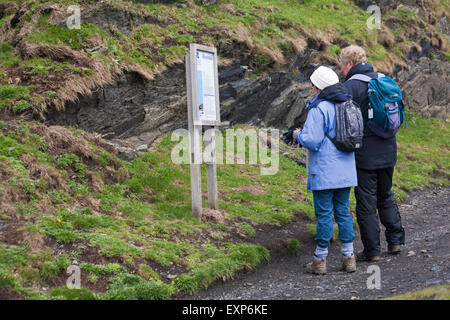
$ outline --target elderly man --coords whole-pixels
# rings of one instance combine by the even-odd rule
[[[392,254],[399,253],[404,242],[405,234],[398,209],[391,190],[393,173],[397,158],[397,148],[395,136],[385,139],[374,134],[366,125],[364,129],[363,147],[355,152],[358,185],[355,189],[356,205],[356,214],[364,250],[357,255],[357,260],[374,262],[379,260],[381,252],[380,239],[380,231],[378,217],[386,229],[385,233],[388,246],[388,252]],[[340,56],[341,70],[345,76],[344,86],[348,89],[353,98],[359,105],[364,119],[368,120],[368,110],[369,100],[367,92],[368,88],[367,82],[350,78],[355,75],[360,74],[375,78],[379,76],[368,62],[366,54],[363,48],[356,46],[350,46],[343,49]]]

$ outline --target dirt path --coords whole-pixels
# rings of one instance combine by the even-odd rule
[[[450,188],[433,186],[428,189],[411,194],[408,199],[399,205],[403,223],[406,233],[406,244],[399,255],[393,256],[386,253],[387,247],[382,230],[382,259],[376,263],[361,262],[357,264],[357,273],[349,274],[340,271],[341,257],[338,243],[332,243],[329,251],[328,264],[328,274],[323,276],[316,276],[305,273],[304,265],[310,261],[314,247],[312,237],[301,237],[297,234],[302,246],[300,253],[293,257],[280,257],[271,263],[263,266],[253,272],[241,273],[232,280],[225,283],[218,283],[206,290],[201,291],[197,296],[184,298],[193,299],[284,299],[375,299],[409,292],[425,288],[434,285],[450,284],[450,219]],[[367,285],[367,279],[374,273],[367,273],[367,268],[372,265],[376,265],[380,268],[381,288],[368,290]],[[362,244],[358,232],[355,241],[355,252],[362,250]]]

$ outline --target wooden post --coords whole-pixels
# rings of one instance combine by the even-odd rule
[[[195,217],[199,220],[201,220],[202,210],[202,201],[200,157],[201,155],[200,150],[201,148],[200,143],[201,127],[194,125],[194,121],[198,120],[196,115],[193,111],[194,101],[196,101],[195,97],[197,94],[193,88],[193,83],[195,83],[194,74],[191,70],[192,61],[191,57],[188,53],[186,56],[186,74],[187,94],[188,116],[188,125],[190,141],[190,171],[191,189],[192,211]]]
[[[215,139],[215,127],[220,126],[227,126],[229,122],[222,123],[220,120],[220,107],[218,73],[217,58],[217,50],[213,47],[209,47],[197,44],[190,44],[190,52],[185,56],[186,66],[188,116],[188,122],[190,138],[190,163],[191,185],[192,210],[197,219],[201,220],[202,208],[201,174],[200,165],[203,160],[206,163],[208,206],[213,209],[218,209],[218,196]],[[202,127],[211,128],[205,138],[205,148],[210,154],[203,155],[201,151],[201,145]]]
[[[209,159],[206,159],[209,161],[205,161],[206,165],[207,181],[208,207],[212,209],[218,209],[218,200],[217,177],[216,159],[215,140],[215,135],[214,126],[209,128],[213,130],[208,130],[208,136],[205,136],[205,150],[207,150],[211,153],[207,155]]]

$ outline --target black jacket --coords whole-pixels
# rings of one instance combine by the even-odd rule
[[[372,133],[369,128],[365,125],[364,130],[363,147],[355,152],[356,167],[361,169],[372,170],[392,167],[396,164],[397,158],[397,146],[395,136],[388,139],[381,138]],[[359,80],[347,80],[355,74],[363,74],[373,78],[377,77],[377,73],[373,69],[371,65],[367,63],[360,63],[360,64],[353,66],[345,78],[344,86],[348,87],[349,93],[353,96],[353,100],[360,106],[362,113],[364,119],[368,120],[368,107],[369,101],[367,92],[368,84]]]

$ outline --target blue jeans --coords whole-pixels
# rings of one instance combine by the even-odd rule
[[[339,229],[339,238],[342,243],[352,243],[354,238],[353,225],[353,220],[349,210],[349,204],[350,188],[343,188],[339,189],[313,191],[313,198],[315,213],[317,221],[317,235],[315,239],[317,246],[324,248],[328,248],[333,234],[333,210],[334,212],[334,217]]]

